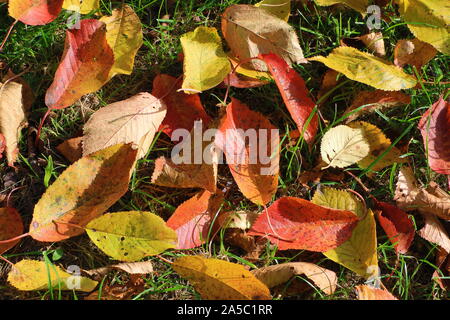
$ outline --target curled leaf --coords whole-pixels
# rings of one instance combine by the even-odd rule
[[[429,44],[425,42],[423,42],[416,38],[410,40],[399,40],[396,45],[394,51],[394,64],[401,67],[408,64],[416,67],[417,70],[420,70],[422,66],[426,65],[429,61],[433,59],[437,52],[435,48]]]

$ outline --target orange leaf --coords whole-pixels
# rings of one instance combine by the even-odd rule
[[[422,117],[419,123],[419,128],[422,135],[425,147],[428,153],[428,159],[431,169],[438,173],[450,175],[450,103],[441,97]]]
[[[55,74],[54,81],[48,89],[45,98],[45,103],[49,108],[58,109],[64,108],[71,105],[79,99],[82,95],[94,92],[101,88],[108,80],[109,72],[114,63],[114,57],[113,52],[106,40],[106,25],[102,22],[92,19],[81,20],[79,29],[71,29],[67,31],[66,36],[64,52],[59,66]]]
[[[63,142],[56,147],[57,150],[68,160],[72,163],[77,161],[78,160],[82,157],[82,143],[83,137],[78,137],[70,139],[69,139]]]
[[[181,81],[171,76],[164,74],[158,74],[153,81],[153,88],[152,95],[162,100],[167,105],[167,114],[160,127],[160,129],[170,137],[175,129],[184,129],[191,131],[194,125],[194,121],[198,120],[202,120],[204,126],[207,126],[211,119],[205,111],[198,94],[186,94],[182,92],[177,92],[177,90],[181,88]]]
[[[252,111],[244,104],[238,100],[233,98],[231,103],[227,107],[226,114],[222,120],[217,135],[216,133],[215,142],[220,149],[224,152],[231,172],[236,182],[244,196],[255,204],[264,205],[270,201],[276,192],[278,184],[279,160],[279,138],[277,129],[262,114]],[[265,137],[260,132],[267,132]],[[246,137],[251,141],[246,144]]]
[[[400,67],[402,67],[407,64],[415,66],[417,70],[420,70],[422,66],[428,63],[437,54],[437,50],[431,45],[416,38],[411,40],[399,40],[396,45],[394,51],[394,64]]]
[[[350,211],[327,208],[317,205],[309,201],[303,199],[291,197],[283,197],[272,204],[266,211],[261,214],[253,225],[250,230],[249,235],[257,235],[266,237],[281,250],[296,249],[302,249],[311,251],[324,252],[336,248],[350,238],[353,230],[356,226],[358,221],[358,217]]]
[[[208,237],[210,229],[210,224],[222,202],[223,198],[222,194],[213,194],[207,191],[204,191],[199,193],[179,206],[167,222],[167,226],[175,230],[178,236],[178,240],[177,249],[190,249],[202,245]]]
[[[18,236],[23,233],[23,223],[21,217],[19,213],[16,209],[9,207],[0,208],[0,241],[10,239]],[[0,255],[15,246],[20,240],[16,240],[16,241],[3,244],[0,244]]]
[[[308,124],[308,119],[314,111],[315,105],[312,99],[303,79],[294,69],[290,68],[284,60],[275,54],[263,54],[258,57],[267,63],[267,65],[270,72],[274,78],[285,103],[294,121],[297,125],[300,133],[304,133],[305,140],[308,144],[312,143],[317,132],[318,128],[318,117],[317,113],[314,113]]]
[[[395,297],[389,292],[387,290],[371,287],[367,285],[360,285],[356,287],[358,298],[360,300],[399,300]]]
[[[26,24],[31,25],[44,25],[56,19],[60,12],[63,4],[63,0],[9,0],[9,15],[14,18]]]

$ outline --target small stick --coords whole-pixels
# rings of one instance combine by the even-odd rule
[[[169,260],[159,255],[156,255],[156,257],[157,257],[161,260],[169,264],[173,264],[174,263]]]
[[[1,45],[0,46],[0,52],[4,51],[3,50],[3,48],[12,31],[14,27],[18,21],[19,20],[15,20],[10,27]]]

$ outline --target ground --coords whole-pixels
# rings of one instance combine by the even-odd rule
[[[257,1],[126,0],[139,16],[144,26],[144,44],[138,54],[132,76],[117,76],[96,93],[84,96],[75,106],[53,112],[45,124],[41,136],[42,143],[37,149],[34,145],[37,127],[46,110],[44,95],[52,80],[63,49],[65,31],[69,13],[63,12],[57,20],[45,26],[33,27],[18,23],[0,55],[0,61],[7,64],[16,74],[27,70],[23,77],[33,88],[36,98],[29,119],[29,129],[24,129],[20,143],[20,155],[15,168],[10,168],[2,159],[0,176],[2,197],[14,190],[10,201],[20,212],[26,225],[30,222],[34,206],[47,187],[70,163],[55,150],[56,146],[66,139],[80,135],[83,125],[94,110],[113,102],[125,99],[139,92],[150,91],[155,74],[164,73],[179,76],[182,72],[182,65],[177,58],[181,50],[179,36],[201,25],[220,27],[220,15],[226,7],[236,3],[253,3]],[[435,180],[445,187],[445,179],[428,169],[421,137],[417,125],[419,118],[439,96],[447,93],[449,58],[439,54],[422,69],[420,78],[424,88],[405,90],[412,98],[411,104],[385,112],[380,111],[362,118],[379,126],[398,147],[409,145],[411,163],[418,179],[425,184]],[[395,251],[382,230],[378,227],[378,256],[385,286],[400,299],[443,299],[449,296],[431,278],[437,248],[417,236],[408,254],[400,256],[397,264]],[[366,24],[359,13],[343,7],[319,7],[313,4],[306,6],[300,1],[293,1],[294,7],[289,22],[297,31],[305,56],[325,55],[339,45],[341,39],[361,35],[367,32]],[[355,299],[354,286],[365,281],[345,268],[316,253],[293,251],[273,251],[269,246],[256,263],[242,259],[243,251],[219,240],[191,252],[220,258],[250,266],[262,266],[288,261],[312,261],[337,272],[340,286],[333,295],[327,296],[311,287],[305,279],[298,279],[308,290],[303,290],[288,299]],[[139,161],[127,194],[111,208],[110,212],[137,209],[154,212],[167,219],[177,206],[194,194],[195,190],[164,188],[149,184],[154,161],[158,156],[170,154],[172,143],[161,135],[145,159]],[[4,256],[14,262],[26,257],[39,258],[46,256],[64,266],[75,264],[86,270],[113,263],[83,235],[60,243],[44,244],[26,238]],[[281,174],[277,197],[288,195],[310,199],[315,189],[301,186],[297,180],[302,173],[315,165],[319,149],[317,145],[310,150],[304,145],[284,147],[281,154]],[[156,257],[151,259],[157,272],[147,278],[144,292],[134,295],[133,299],[198,299],[198,295],[189,284],[174,273],[166,262]],[[254,89],[232,89],[230,94],[249,104],[252,109],[263,113],[284,132],[295,128],[274,84]],[[330,91],[330,97],[321,107],[320,112],[328,122],[321,125],[320,135],[330,126],[336,126],[357,91],[370,88],[352,80]],[[357,168],[350,168],[379,200],[392,201],[398,166],[383,169],[371,178]],[[24,293],[11,288],[5,280],[9,265],[0,262],[0,299],[83,299],[83,294],[65,293],[61,296],[48,291]],[[393,49],[398,39],[413,38],[405,24],[395,15],[381,24],[389,61],[393,61]],[[318,62],[295,66],[316,97],[326,67]],[[202,94],[202,101],[208,113],[216,118],[219,111],[218,105],[224,97],[226,89],[216,88]],[[259,210],[256,206],[244,198],[234,184],[228,192],[226,208],[237,210]],[[347,175],[341,182],[321,181],[322,184],[364,192],[351,176]],[[0,39],[4,36],[13,19],[7,16],[7,4],[0,3]],[[124,283],[129,278],[117,272],[111,273],[105,280],[106,284]],[[232,178],[226,168],[220,168],[219,187],[224,189]],[[170,251],[161,256],[169,260],[190,252]],[[112,8],[110,1],[102,1],[102,14],[109,14]],[[387,16],[395,12],[395,8],[390,5],[384,9]],[[415,215],[416,227],[420,228],[422,221]],[[289,289],[291,283],[280,289],[281,294]],[[407,66],[406,71],[411,74],[419,74]]]

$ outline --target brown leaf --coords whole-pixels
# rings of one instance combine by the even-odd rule
[[[336,288],[337,282],[337,275],[332,271],[311,263],[303,262],[291,262],[289,263],[284,263],[261,268],[252,271],[256,278],[260,280],[270,288],[272,288],[278,285],[285,283],[295,276],[305,275],[308,278],[319,288],[328,295],[333,294]]]
[[[249,261],[259,261],[259,258],[266,246],[266,240],[263,238],[256,238],[253,236],[248,235],[245,231],[238,229],[234,228],[226,229],[225,234],[224,241],[229,244],[236,247],[240,248],[244,250],[245,254],[243,258]]]
[[[118,264],[90,270],[84,270],[83,272],[92,277],[100,280],[112,270],[117,270],[125,272],[129,274],[148,274],[154,272],[153,265],[151,261],[145,261],[141,262],[123,263]]]
[[[364,106],[363,108],[353,113],[347,117],[346,122],[352,121],[356,119],[362,115],[373,112],[378,109],[387,108],[391,108],[405,104],[409,104],[411,100],[410,96],[398,91],[390,91],[376,90],[374,91],[360,91],[354,99],[351,105],[345,112],[347,114],[360,107]]]
[[[417,232],[423,238],[428,241],[438,245],[449,253],[450,253],[450,239],[444,227],[439,220],[439,219],[432,215],[423,215],[425,220],[425,224],[423,228]]]
[[[361,36],[357,38],[362,41],[371,52],[375,55],[379,57],[382,57],[386,55],[385,47],[382,33],[380,32],[373,32]]]
[[[432,60],[437,53],[437,50],[431,45],[416,38],[410,40],[399,40],[396,45],[394,51],[394,64],[400,67],[408,64],[416,67],[416,69],[420,71],[422,66],[427,64],[431,60]]]
[[[68,160],[72,163],[78,161],[82,156],[82,143],[83,137],[75,137],[77,138],[72,138],[65,141],[57,146],[56,149]]]
[[[436,255],[436,261],[435,265],[440,269],[434,271],[433,276],[432,275],[433,280],[437,282],[440,287],[444,290],[450,290],[450,255],[445,249],[441,248],[440,247]]]
[[[18,236],[22,234],[24,229],[22,219],[19,213],[16,209],[9,207],[0,208],[0,241],[10,239]],[[13,247],[21,241],[16,239],[16,241],[3,244],[0,244],[0,255]]]
[[[395,297],[389,292],[387,290],[375,288],[367,285],[358,285],[360,286],[356,286],[357,295],[359,300],[399,300]]]
[[[317,94],[317,99],[322,101],[321,104],[322,104],[327,100],[321,100],[321,98],[338,84],[338,78],[339,72],[336,71],[332,69],[328,69],[325,73],[322,78],[321,85],[318,95]]]
[[[137,294],[144,291],[145,285],[145,280],[141,278],[143,275],[134,274],[136,275],[131,275],[129,281],[124,284],[119,284],[119,283],[112,285],[105,285],[102,289],[101,296],[97,290],[85,298],[85,300],[128,300],[133,298]]]

